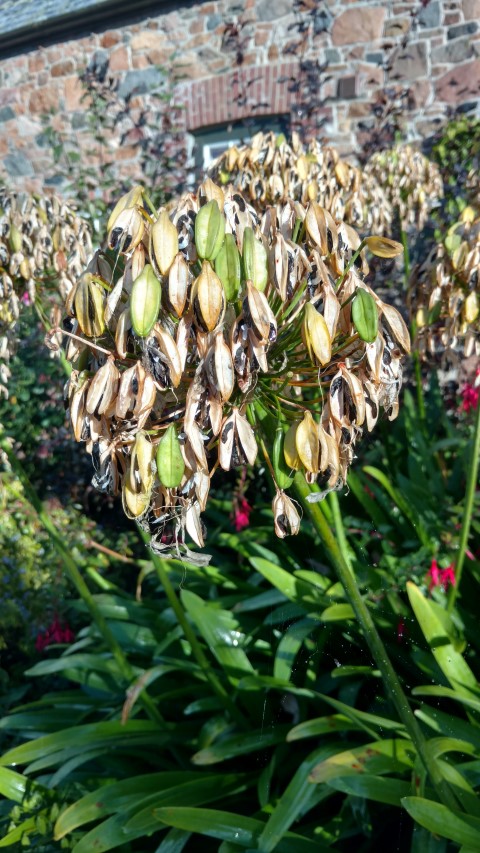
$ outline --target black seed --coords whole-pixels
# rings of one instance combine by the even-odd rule
[[[333,396],[338,393],[340,392],[342,385],[343,381],[343,377],[336,377],[332,382],[330,386],[330,395]]]
[[[230,422],[225,425],[223,430],[222,431],[221,440],[224,445],[227,442],[229,433],[233,428],[233,422]]]

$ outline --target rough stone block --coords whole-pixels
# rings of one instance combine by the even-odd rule
[[[257,19],[261,21],[275,21],[279,18],[291,13],[292,8],[291,0],[276,0],[274,4],[271,0],[260,0],[256,6]]]
[[[473,21],[469,21],[469,22],[455,26],[449,28],[447,32],[447,38],[450,40],[463,36],[470,35],[476,32],[478,28],[478,24]]]
[[[432,62],[439,63],[456,63],[464,61],[470,58],[474,55],[474,51],[473,44],[470,38],[462,38],[450,42],[443,46],[434,49],[431,54]]]
[[[207,19],[206,27],[208,31],[212,31],[216,29],[222,23],[223,19],[220,14],[211,14]]]
[[[476,59],[447,72],[437,80],[435,88],[437,99],[445,102],[449,104],[458,104],[480,98],[480,59]]]
[[[414,80],[427,74],[427,54],[425,42],[409,43],[406,48],[399,48],[392,54],[392,62],[390,76],[390,80]]]
[[[376,65],[382,66],[384,61],[384,54],[381,52],[374,52],[370,53],[366,53],[365,57],[365,61]]]
[[[411,19],[403,17],[405,18],[398,18],[388,19],[385,23],[384,36],[390,38],[399,37],[408,32],[411,26]]]
[[[20,149],[14,149],[10,154],[5,157],[3,161],[6,172],[11,177],[29,177],[34,175],[34,169],[31,162]]]
[[[341,56],[340,58],[340,53],[337,49],[327,48],[324,50],[325,59],[328,63],[333,64],[340,62]]]
[[[3,123],[15,118],[15,113],[10,106],[5,106],[0,109],[0,123]]]
[[[50,72],[52,77],[60,77],[65,76],[72,73],[75,68],[75,64],[72,59],[68,58],[60,61],[51,66]]]
[[[338,16],[335,20],[332,29],[332,40],[334,45],[339,45],[350,44],[359,42],[363,43],[373,41],[381,38],[383,31],[383,25],[386,13],[385,7],[377,6],[364,6],[362,7],[349,9]]]
[[[118,93],[121,98],[127,98],[134,94],[144,94],[151,90],[160,87],[164,81],[164,77],[162,73],[155,68],[149,68],[142,70],[128,71],[118,89]]]
[[[462,5],[463,12],[465,20],[480,20],[480,0],[463,0]]]
[[[441,21],[441,14],[440,3],[436,0],[432,0],[428,4],[420,10],[417,20],[421,28],[430,29],[439,26]]]

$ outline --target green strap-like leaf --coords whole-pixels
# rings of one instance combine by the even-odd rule
[[[434,834],[466,846],[476,853],[480,853],[480,819],[464,814],[454,812],[442,804],[418,797],[409,796],[402,799],[402,805],[415,821]]]
[[[425,598],[419,588],[412,582],[407,582],[407,590],[410,602],[420,627],[428,643],[437,663],[455,691],[468,698],[472,698],[478,690],[478,683],[472,671],[461,654],[455,649],[444,629],[442,622],[436,614],[431,602]]]

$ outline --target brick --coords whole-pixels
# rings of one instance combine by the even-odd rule
[[[73,60],[69,58],[58,62],[51,66],[50,73],[52,77],[62,77],[72,73],[75,68],[75,64]]]

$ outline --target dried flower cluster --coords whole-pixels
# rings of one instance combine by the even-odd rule
[[[461,220],[450,228],[444,241],[434,248],[423,264],[413,270],[409,293],[412,319],[415,323],[419,350],[422,355],[441,353],[446,350],[463,346],[465,355],[480,354],[480,326],[479,322],[480,306],[479,286],[480,282],[480,219],[472,208],[465,208]]]
[[[94,485],[101,490],[122,494],[124,510],[150,531],[154,549],[194,557],[185,544],[186,533],[202,548],[206,532],[201,519],[215,470],[254,464],[260,447],[275,484],[274,514],[276,532],[281,537],[299,530],[299,517],[294,504],[285,492],[299,468],[310,483],[319,482],[319,496],[344,484],[361,430],[374,428],[382,407],[391,419],[397,414],[402,355],[409,350],[409,334],[398,312],[378,299],[361,277],[368,271],[364,247],[383,257],[392,257],[402,246],[382,237],[368,237],[362,244],[356,232],[314,201],[305,206],[293,201],[265,209],[261,218],[233,185],[221,189],[208,178],[195,194],[184,194],[174,209],[155,212],[141,186],[120,200],[108,220],[108,252],[97,253],[67,298],[67,356],[74,366],[65,394],[75,437],[85,442],[95,470]]]
[[[42,296],[45,292],[58,294],[63,300],[84,268],[92,250],[89,226],[71,207],[54,197],[37,199],[28,195],[19,196],[0,187],[0,361],[0,393],[7,394],[6,386],[9,376],[8,362],[15,349],[15,328],[22,306],[29,306],[34,302],[40,285]]]
[[[384,191],[391,209],[398,212],[402,226],[405,230],[412,226],[423,229],[431,209],[443,195],[443,182],[437,165],[429,160],[419,151],[406,144],[375,153],[366,164],[364,174],[367,179],[378,183]]]
[[[362,232],[380,234],[389,233],[392,217],[392,212],[384,192],[374,177],[364,174],[361,170],[341,159],[335,148],[323,146],[315,139],[305,149],[298,135],[293,133],[291,146],[282,135],[257,133],[249,144],[228,149],[208,170],[209,176],[218,183],[233,183],[236,188],[246,195],[257,211],[262,212],[266,204],[285,204],[287,200],[299,201],[304,205],[314,200],[330,212],[335,220],[343,220]]]

